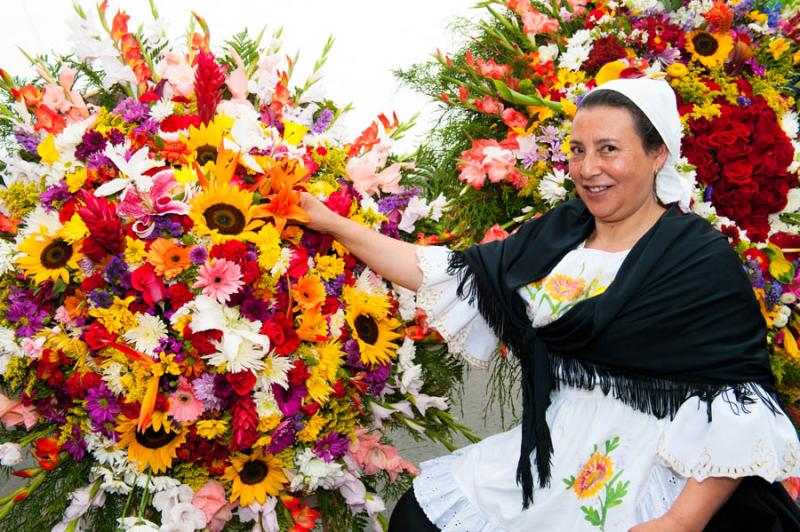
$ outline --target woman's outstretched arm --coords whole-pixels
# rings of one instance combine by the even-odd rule
[[[312,220],[305,225],[309,228],[332,236],[369,267],[384,278],[408,289],[415,291],[422,285],[423,275],[417,264],[416,246],[381,234],[350,219],[341,216],[331,210],[311,194],[302,192],[301,206]]]

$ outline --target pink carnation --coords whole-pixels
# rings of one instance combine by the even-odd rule
[[[214,480],[208,480],[194,495],[191,504],[203,511],[206,517],[206,525],[209,532],[218,532],[224,529],[225,525],[232,517],[231,506],[227,501],[223,485]]]
[[[176,421],[183,422],[191,422],[198,418],[204,411],[204,406],[202,401],[195,397],[192,384],[184,377],[180,377],[178,383],[177,390],[170,395],[170,405],[169,412]]]
[[[244,285],[244,283],[239,265],[226,259],[221,258],[215,260],[210,264],[206,263],[198,269],[198,279],[193,288],[203,288],[202,294],[221,303],[227,303],[231,295],[239,291]]]
[[[13,400],[0,393],[0,421],[7,429],[21,424],[25,426],[26,430],[29,430],[36,425],[38,417],[33,407],[23,405],[21,401],[17,400]]]
[[[380,433],[370,434],[368,430],[358,427],[355,431],[357,440],[350,445],[349,452],[357,465],[363,469],[366,475],[373,475],[380,471],[386,471],[393,482],[397,477],[403,470],[415,475],[419,474],[419,470],[410,462],[401,458],[396,448],[390,445],[380,444]]]

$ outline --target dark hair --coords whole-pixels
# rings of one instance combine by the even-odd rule
[[[626,109],[631,115],[633,119],[637,136],[639,137],[646,152],[653,153],[666,144],[654,126],[641,109],[637,106],[626,96],[618,92],[611,90],[599,90],[595,89],[590,92],[584,97],[580,103],[579,109],[585,109],[603,106]]]

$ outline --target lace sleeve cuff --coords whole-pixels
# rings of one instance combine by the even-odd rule
[[[662,435],[658,449],[658,456],[662,461],[680,475],[701,481],[709,477],[724,477],[737,478],[749,476],[759,476],[770,482],[800,475],[800,446],[796,432],[788,416],[777,407],[777,412],[763,400],[768,394],[759,386],[751,383],[745,405],[735,399],[735,391],[726,391],[713,400],[711,405],[712,415],[710,423],[706,405],[696,397],[689,398],[681,407]]]
[[[423,274],[423,282],[417,292],[417,305],[426,313],[430,326],[439,332],[448,344],[449,351],[463,356],[470,364],[483,368],[488,367],[488,362],[492,354],[497,349],[498,340],[477,309],[457,296],[458,278],[447,273],[447,262],[450,251],[443,247],[433,246],[417,246],[418,264]]]

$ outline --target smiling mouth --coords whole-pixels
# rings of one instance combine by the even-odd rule
[[[589,192],[596,193],[602,192],[610,188],[610,186],[595,186],[593,187],[585,187]]]

